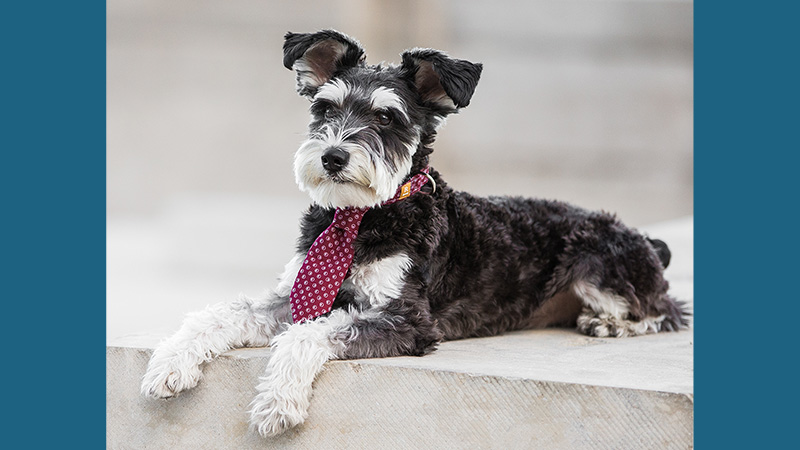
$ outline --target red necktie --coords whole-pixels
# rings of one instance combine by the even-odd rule
[[[290,296],[293,322],[298,323],[305,320],[310,320],[331,310],[332,305],[342,283],[347,275],[354,256],[354,242],[357,236],[359,227],[364,215],[370,208],[337,208],[332,223],[315,241],[309,250],[295,281]],[[382,204],[388,205],[414,194],[429,180],[427,167],[423,173],[414,176],[410,181],[399,187],[394,197]]]

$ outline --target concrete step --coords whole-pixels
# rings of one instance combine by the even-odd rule
[[[264,439],[248,428],[246,411],[269,354],[269,349],[242,349],[229,352],[204,368],[204,378],[196,388],[170,400],[148,400],[139,394],[139,383],[154,345],[162,336],[147,334],[117,339],[107,347],[107,447],[114,449],[206,448],[215,449],[279,448],[448,448],[647,449],[691,448],[693,440],[693,330],[621,339],[589,338],[567,328],[515,332],[501,336],[442,343],[438,350],[427,356],[329,362],[316,381],[307,423],[276,438]],[[688,218],[647,228],[650,235],[665,240],[673,250],[673,261],[667,273],[677,297],[692,300],[692,218]]]

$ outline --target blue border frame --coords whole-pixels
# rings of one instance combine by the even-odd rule
[[[4,405],[11,422],[4,423],[5,442],[25,442],[19,448],[57,448],[74,443],[85,449],[105,447],[105,175],[105,1],[82,2],[5,2],[0,10],[0,31],[3,43],[2,132],[0,179],[3,194],[2,297],[3,336],[7,363],[3,368]]]
[[[0,15],[4,52],[0,183],[4,208],[2,257],[3,341],[10,354],[2,374],[10,420],[4,428],[31,448],[60,446],[78,442],[83,449],[104,447],[105,412],[105,2],[6,2]],[[796,167],[790,159],[798,149],[798,90],[796,6],[773,7],[776,2],[698,2],[695,6],[695,183],[696,445],[701,448],[774,448],[792,435],[797,397],[794,349],[780,348],[796,342],[794,320],[798,315],[796,284],[797,226],[792,214],[797,205]],[[788,414],[775,406],[788,404]]]
[[[788,1],[777,7],[777,2],[699,2],[695,4],[695,334],[695,441],[698,448],[782,448],[794,432],[797,398],[796,348],[780,348],[797,342],[795,326],[800,301],[796,288],[799,228],[792,214],[797,207],[796,165],[790,158],[800,150],[798,103],[798,8]],[[783,403],[790,409],[782,412]]]

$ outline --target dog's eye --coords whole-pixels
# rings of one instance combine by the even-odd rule
[[[332,106],[328,105],[327,105],[324,111],[323,115],[326,120],[330,120],[334,118],[335,114],[334,108]]]
[[[386,126],[390,124],[392,120],[391,116],[386,112],[377,112],[376,116],[378,123],[382,126]]]

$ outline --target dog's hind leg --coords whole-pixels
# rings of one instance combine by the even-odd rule
[[[669,262],[669,250],[663,242],[650,240],[637,232],[619,223],[609,216],[599,215],[576,227],[565,240],[566,246],[551,285],[552,290],[568,288],[582,300],[583,308],[577,319],[578,330],[588,335],[600,337],[623,337],[678,330],[687,326],[689,313],[683,303],[675,300],[667,293],[669,285],[663,276],[664,266]]]
[[[291,322],[291,318],[288,294],[301,264],[303,255],[298,255],[288,264],[275,291],[267,294],[265,298],[257,301],[242,297],[233,303],[218,303],[198,312],[189,314],[178,331],[173,335],[160,343],[153,352],[141,385],[142,394],[155,398],[168,398],[193,387],[198,383],[202,375],[200,365],[233,348],[264,346],[268,345],[272,337],[279,332],[284,325]]]
[[[628,299],[608,290],[602,291],[589,281],[579,281],[573,285],[573,290],[583,302],[584,306],[577,319],[578,330],[590,336],[603,337],[619,337],[634,336],[660,332],[666,316],[662,314],[655,316],[646,316],[642,318],[634,318],[630,313]]]

